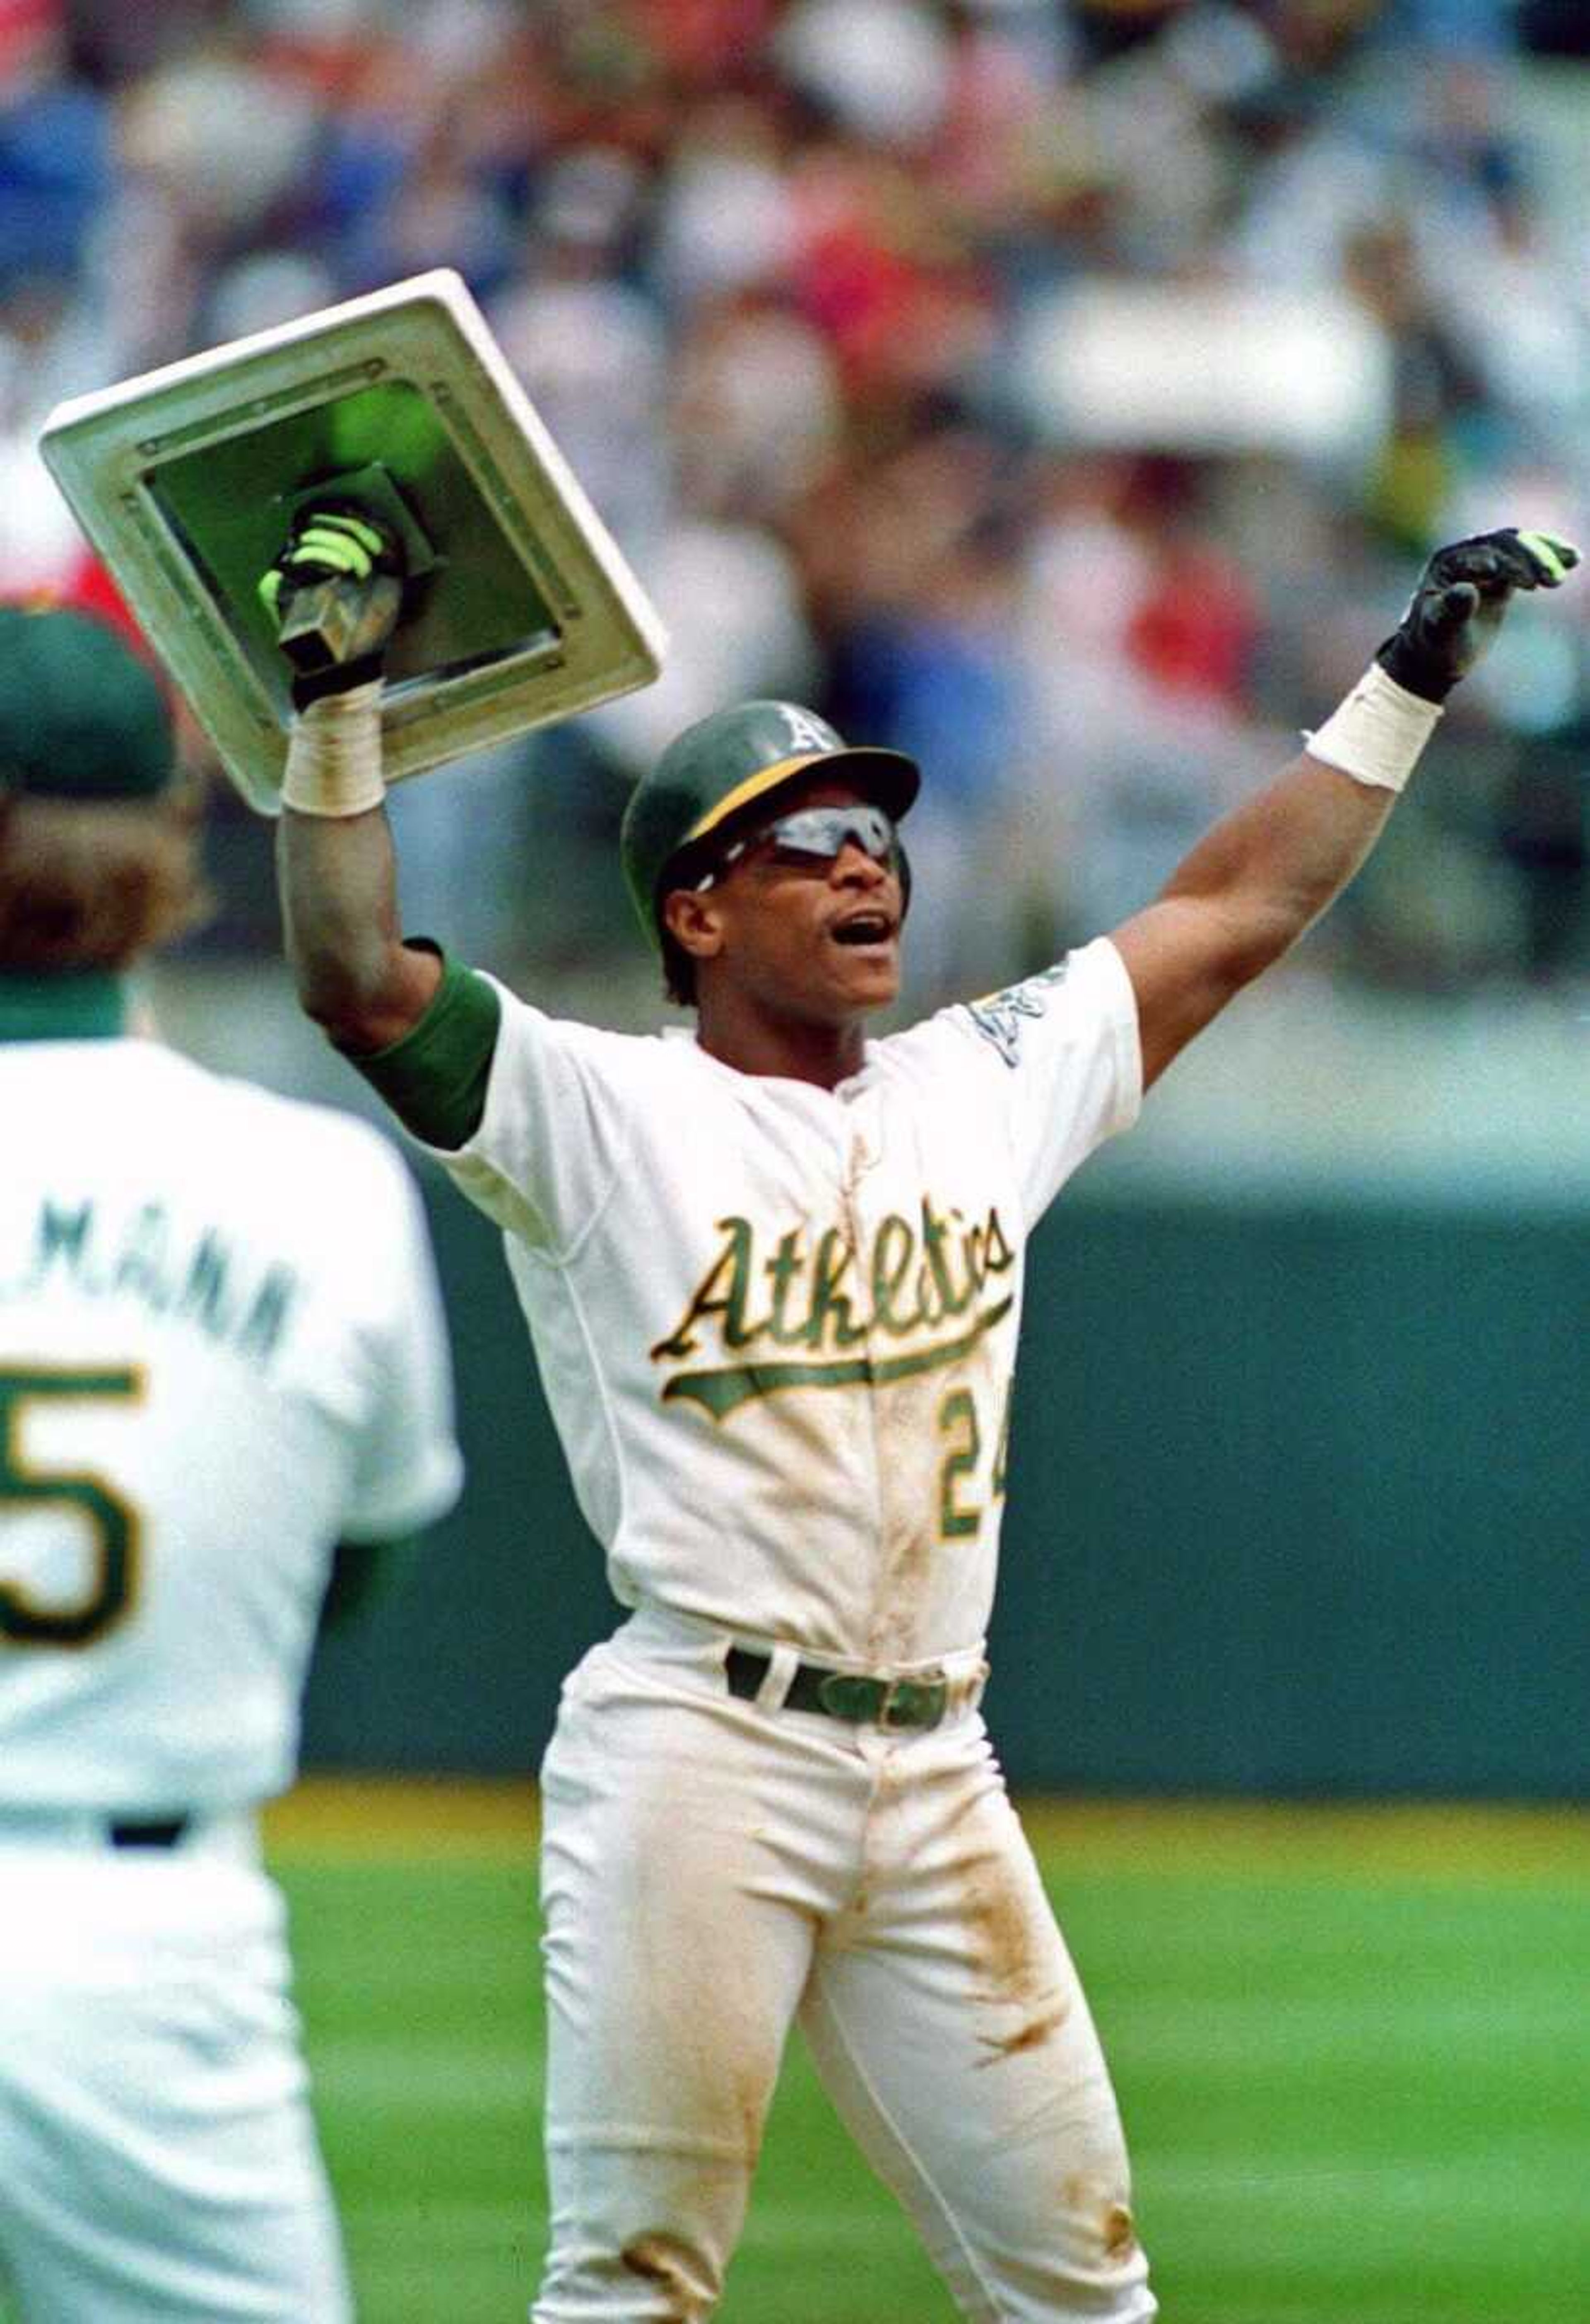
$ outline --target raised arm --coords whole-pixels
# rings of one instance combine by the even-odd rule
[[[384,802],[379,709],[383,658],[399,612],[401,590],[392,538],[358,511],[336,508],[312,512],[299,523],[260,589],[294,665],[293,696],[297,713],[284,780],[277,843],[277,862],[286,951],[303,1007],[338,1047],[356,1056],[387,1048],[415,1027],[437,993],[442,971],[435,953],[403,945],[398,916],[394,853]]]
[[[412,1029],[430,1006],[440,983],[441,965],[436,953],[402,945],[396,902],[394,853],[385,808],[379,805],[356,815],[336,816],[284,807],[277,829],[276,853],[285,946],[301,1004],[337,1047],[355,1056],[385,1049]],[[367,713],[379,751],[378,718],[374,707]]]
[[[1243,986],[1288,951],[1349,882],[1370,851],[1439,716],[1443,700],[1492,641],[1514,590],[1556,586],[1578,560],[1578,551],[1554,536],[1509,530],[1458,542],[1432,557],[1402,621],[1348,697],[1271,784],[1217,823],[1176,869],[1155,901],[1112,933],[1137,993],[1145,1088]]]

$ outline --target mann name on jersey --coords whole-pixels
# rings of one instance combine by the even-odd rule
[[[0,1220],[0,1304],[65,1291],[95,1299],[134,1298],[156,1316],[190,1322],[212,1339],[264,1364],[274,1352],[299,1294],[299,1279],[289,1265],[240,1253],[218,1227],[207,1223],[195,1228],[175,1219],[163,1202],[150,1199],[130,1206],[76,1195],[45,1194],[30,1215]]]

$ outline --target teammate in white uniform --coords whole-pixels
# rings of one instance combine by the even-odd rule
[[[339,2240],[308,2108],[279,1893],[261,1867],[254,1810],[293,1778],[301,1686],[324,1601],[350,1606],[384,1554],[452,1504],[460,1481],[440,1304],[416,1194],[398,1156],[365,1126],[205,1072],[130,1029],[123,970],[192,916],[194,815],[170,777],[171,734],[155,680],[106,627],[65,612],[0,612],[0,2313],[8,2289],[25,2324],[337,2324],[350,2313]]]
[[[964,2315],[987,2324],[1151,2317],[1118,2116],[1092,2022],[978,1715],[1027,1236],[1060,1185],[1226,1000],[1299,937],[1363,861],[1454,684],[1517,588],[1556,584],[1576,560],[1566,544],[1509,531],[1444,550],[1360,687],[1272,786],[1216,825],[1143,913],[1041,976],[880,1041],[863,1028],[896,993],[908,877],[895,831],[919,784],[910,761],[853,748],[794,705],[744,704],[688,730],[637,788],[624,823],[625,874],[695,1030],[635,1039],[548,1019],[491,981],[399,936],[371,684],[308,708],[294,737],[279,846],[289,945],[306,1006],[499,1225],[579,1500],[630,1620],[569,1679],[543,1773],[551,2241],[536,2324],[692,2324],[717,2304],[788,2029],[799,2017],[837,2107],[915,2222]],[[280,566],[284,586],[319,569],[295,546]]]

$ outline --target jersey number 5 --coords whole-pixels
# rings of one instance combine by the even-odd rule
[[[7,1516],[51,1505],[78,1512],[88,1526],[94,1556],[90,1585],[74,1602],[39,1604],[19,1582],[0,1577],[0,1641],[24,1646],[85,1646],[100,1639],[125,1612],[135,1594],[140,1549],[139,1513],[105,1480],[90,1471],[35,1469],[20,1450],[23,1410],[31,1402],[140,1402],[144,1393],[144,1375],[136,1368],[54,1370],[0,1367],[0,1553],[3,1549]]]

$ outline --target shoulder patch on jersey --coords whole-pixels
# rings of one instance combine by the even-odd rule
[[[1068,957],[1020,982],[966,1005],[966,1010],[978,1032],[994,1046],[1006,1065],[1014,1070],[1019,1063],[1020,1042],[1024,1021],[1041,1018],[1046,1013],[1049,992],[1068,976],[1070,963]]]

